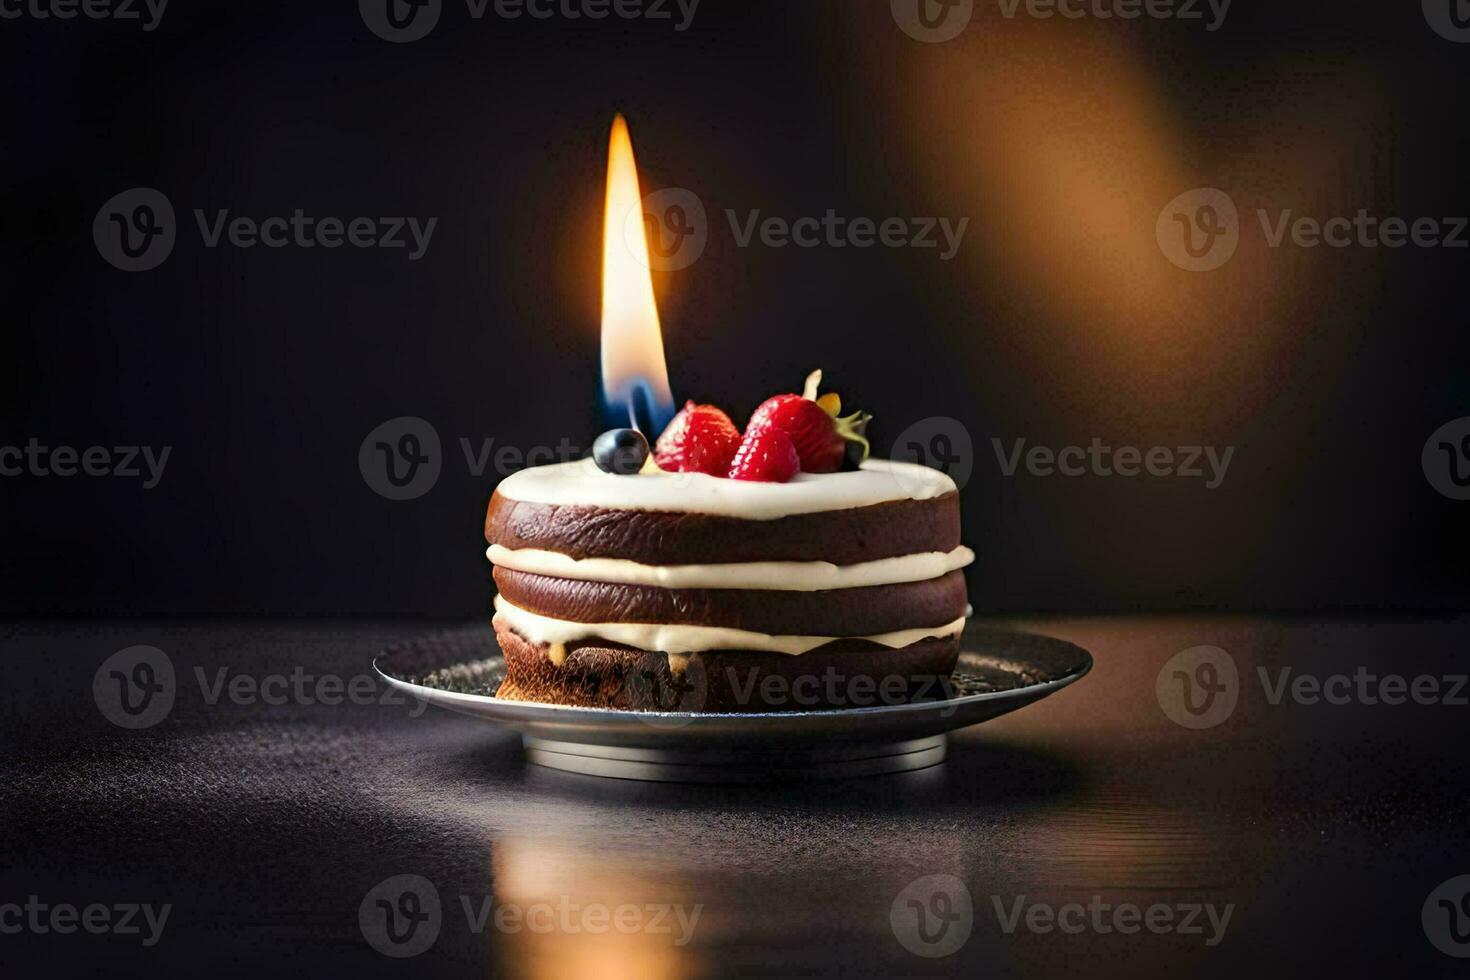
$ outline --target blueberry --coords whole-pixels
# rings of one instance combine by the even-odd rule
[[[598,436],[593,445],[593,458],[598,468],[605,472],[620,475],[631,475],[639,473],[649,454],[649,445],[642,433],[634,429],[613,429],[605,432]]]

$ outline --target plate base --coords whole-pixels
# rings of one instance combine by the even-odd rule
[[[949,696],[942,699],[828,709],[740,713],[648,712],[517,701],[496,696],[507,669],[488,631],[477,625],[433,633],[383,652],[373,663],[378,675],[390,686],[430,704],[512,728],[521,734],[528,763],[559,770],[621,779],[695,783],[759,783],[828,780],[924,770],[945,761],[948,733],[987,721],[1032,704],[1079,680],[1093,666],[1090,654],[1063,640],[972,623],[966,629]]]
[[[837,779],[905,772],[930,767],[945,760],[948,736],[939,734],[905,741],[791,747],[777,751],[752,753],[749,748],[730,750],[695,748],[688,749],[642,748],[549,740],[530,736],[522,737],[528,763],[570,772],[614,778],[667,782],[733,783],[800,782]]]

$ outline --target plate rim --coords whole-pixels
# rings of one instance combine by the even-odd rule
[[[1079,681],[1092,670],[1096,662],[1090,651],[1070,641],[1048,635],[1017,630],[1001,630],[1018,637],[1026,637],[1068,647],[1080,657],[1080,666],[1059,677],[1023,687],[965,695],[952,699],[850,708],[826,708],[809,711],[753,712],[689,712],[643,711],[595,706],[581,706],[498,698],[494,695],[470,694],[426,687],[397,678],[387,673],[379,662],[399,648],[415,640],[408,640],[381,651],[373,657],[373,672],[392,687],[411,693],[430,704],[437,702],[447,708],[447,702],[481,706],[489,704],[536,713],[547,712],[553,717],[601,719],[657,719],[695,724],[705,719],[712,724],[717,721],[774,724],[778,719],[807,718],[850,718],[877,715],[893,716],[937,710],[954,710],[962,706],[1034,695],[1044,697]],[[418,691],[432,692],[432,697],[419,696]],[[497,652],[491,659],[504,660],[503,654]],[[965,650],[962,639],[961,656],[970,651]],[[766,723],[755,719],[772,719]]]

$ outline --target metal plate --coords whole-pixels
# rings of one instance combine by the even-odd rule
[[[740,782],[861,776],[923,768],[944,760],[947,732],[977,724],[1033,703],[1083,677],[1092,667],[1092,656],[1077,646],[1053,638],[973,626],[965,631],[962,653],[951,681],[955,695],[949,699],[856,708],[752,714],[624,711],[505,700],[493,697],[506,669],[489,628],[470,627],[433,634],[383,652],[373,666],[385,682],[431,704],[498,723],[523,733],[528,762],[574,772],[643,780]]]

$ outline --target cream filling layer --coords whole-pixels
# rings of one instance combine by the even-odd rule
[[[966,624],[963,617],[943,626],[914,628],[858,637],[779,635],[722,627],[681,624],[606,623],[580,623],[550,618],[519,608],[497,595],[494,601],[497,619],[532,643],[555,646],[597,638],[644,650],[663,652],[673,655],[725,649],[755,651],[799,655],[839,639],[862,639],[893,648],[900,648],[930,637],[946,638],[959,634]]]
[[[576,559],[561,553],[538,549],[510,549],[492,544],[485,553],[492,563],[508,569],[572,580],[681,589],[738,589],[806,592],[918,582],[936,578],[973,563],[974,551],[962,545],[951,552],[917,553],[842,566],[820,561],[806,562],[788,561],[670,565],[649,565],[625,559],[595,558]]]

